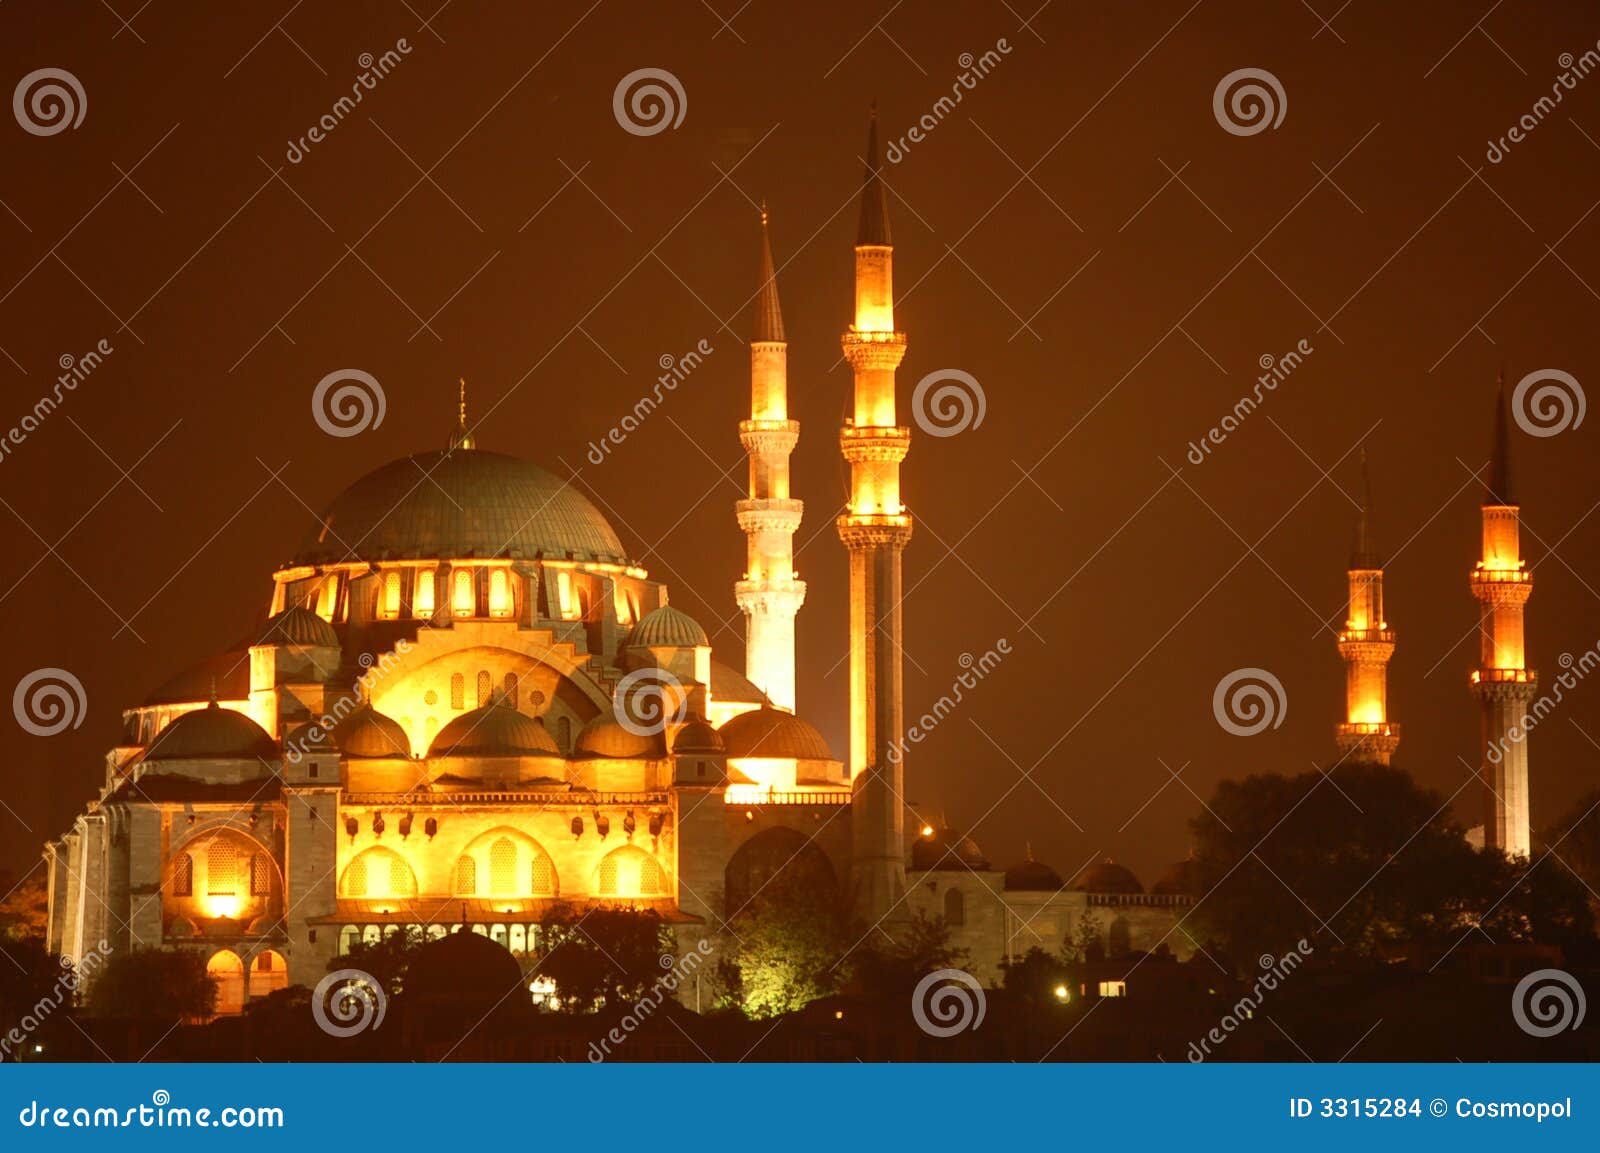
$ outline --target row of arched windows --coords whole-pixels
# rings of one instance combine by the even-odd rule
[[[559,896],[559,877],[553,860],[533,839],[517,840],[503,834],[482,848],[471,848],[457,859],[453,881],[454,895],[464,897],[538,898]],[[363,851],[348,863],[340,879],[339,895],[352,898],[414,898],[419,890],[414,872],[404,858],[389,848],[378,846]],[[652,898],[667,895],[665,874],[658,859],[637,846],[621,846],[602,859],[593,878],[593,891],[599,896]]]
[[[511,575],[503,566],[489,569],[485,590],[484,603],[479,603],[478,569],[474,567],[458,567],[453,570],[448,587],[450,614],[459,618],[486,617],[502,619],[515,615],[515,601]],[[411,575],[409,614],[414,619],[429,619],[437,609],[436,576],[434,569],[407,569]],[[384,572],[376,607],[378,617],[386,619],[397,619],[407,615],[405,573],[398,568]],[[331,614],[333,605],[329,603],[326,616]]]
[[[228,837],[218,837],[194,851],[182,851],[173,859],[172,878],[173,896],[196,896],[195,865],[196,852],[202,854],[204,869],[203,896],[267,896],[272,892],[273,864],[266,853],[253,852]]]
[[[476,674],[474,708],[482,707],[492,702],[494,691],[493,676],[486,670],[481,670]],[[458,711],[466,709],[466,679],[464,674],[459,672],[452,675],[450,685],[451,708]],[[515,672],[507,672],[502,680],[501,689],[507,703],[516,708],[519,703],[519,678]]]

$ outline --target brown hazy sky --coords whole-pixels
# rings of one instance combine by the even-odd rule
[[[114,351],[45,424],[0,459],[0,688],[45,665],[71,669],[89,694],[83,727],[46,739],[0,724],[5,864],[25,866],[93,792],[125,705],[243,635],[267,604],[270,574],[341,487],[390,458],[443,444],[460,374],[469,379],[480,446],[529,457],[578,482],[733,665],[743,664],[731,588],[744,559],[732,508],[744,479],[736,423],[748,402],[745,303],[755,287],[756,201],[770,201],[788,334],[807,602],[800,618],[800,709],[844,750],[846,558],[829,523],[845,492],[834,436],[851,388],[837,339],[850,314],[850,251],[868,102],[877,97],[885,136],[899,137],[957,82],[962,54],[1012,49],[889,174],[905,358],[900,395],[937,368],[971,372],[988,397],[985,423],[949,439],[917,435],[903,475],[919,531],[907,556],[907,712],[915,716],[950,687],[961,659],[1009,638],[1014,654],[907,760],[910,797],[968,828],[998,865],[1021,858],[1025,841],[1064,872],[1111,854],[1146,877],[1186,851],[1185,823],[1219,780],[1331,761],[1344,681],[1328,624],[1341,620],[1359,440],[1367,435],[1398,652],[1391,667],[1390,714],[1406,727],[1397,762],[1448,796],[1477,765],[1475,604],[1468,591],[1495,376],[1554,367],[1600,389],[1600,72],[1587,77],[1497,164],[1485,154],[1600,36],[1600,12],[1582,3],[1379,3],[917,4],[540,4],[409,4],[12,3],[0,6],[4,91],[39,67],[70,70],[88,97],[82,125],[47,137],[0,122],[0,427],[12,427],[52,385],[59,359],[108,340]],[[1546,670],[1600,642],[1600,415],[1556,436],[1513,438],[1535,592],[1528,611],[1531,663]],[[1534,824],[1547,826],[1600,777],[1600,683],[1580,685],[1532,739]],[[1282,728],[1245,740],[1221,731],[1210,710],[1217,679],[1242,665],[1271,669],[1288,693]],[[388,397],[382,427],[334,440],[311,420],[310,392],[326,373],[351,366],[374,374]],[[642,66],[672,71],[688,98],[682,125],[649,138],[624,133],[611,112],[617,81]],[[1211,101],[1220,78],[1245,66],[1271,71],[1287,95],[1282,124],[1252,136],[1223,132]],[[658,359],[706,341],[716,350],[651,419],[598,467],[584,453],[651,386]],[[1259,360],[1306,341],[1314,351],[1201,466],[1184,455],[1252,386]],[[400,37],[412,50],[356,111],[295,165],[285,151]]]

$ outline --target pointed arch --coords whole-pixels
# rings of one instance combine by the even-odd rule
[[[374,899],[416,897],[417,884],[414,872],[404,858],[387,847],[375,846],[360,853],[347,864],[340,878],[339,893],[343,897]]]
[[[601,860],[596,870],[594,881],[595,892],[603,897],[652,899],[667,895],[664,869],[656,858],[638,846],[626,845],[614,850]]]

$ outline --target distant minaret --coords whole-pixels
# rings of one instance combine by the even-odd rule
[[[842,336],[842,349],[854,372],[854,411],[841,430],[841,453],[852,469],[848,511],[838,519],[838,531],[850,557],[850,769],[855,788],[852,806],[853,884],[856,913],[874,922],[888,914],[905,894],[902,663],[902,551],[912,535],[912,520],[900,499],[899,466],[909,448],[910,430],[896,422],[895,371],[906,352],[906,336],[894,328],[891,242],[874,106],[868,141],[855,259],[855,321]]]
[[[1362,481],[1361,508],[1348,574],[1348,618],[1338,640],[1338,650],[1346,665],[1346,719],[1336,727],[1340,761],[1388,765],[1400,738],[1399,725],[1388,721],[1386,683],[1387,665],[1394,651],[1396,639],[1385,620],[1383,594],[1384,569],[1373,545],[1371,527],[1371,489],[1365,448],[1361,453]]]
[[[737,521],[747,537],[747,567],[744,579],[735,584],[735,598],[746,619],[746,675],[779,708],[792,712],[795,707],[795,618],[805,598],[806,584],[796,578],[793,566],[793,536],[802,521],[803,503],[790,497],[790,457],[799,436],[799,423],[788,418],[786,388],[786,341],[774,269],[765,205],[761,212],[762,236],[758,291],[751,342],[751,418],[740,423],[740,436],[749,460],[748,499],[736,502]]]
[[[1472,591],[1481,604],[1481,657],[1479,667],[1471,673],[1471,683],[1481,706],[1483,745],[1481,773],[1484,791],[1485,846],[1499,849],[1510,856],[1528,856],[1531,850],[1527,744],[1522,727],[1528,704],[1537,691],[1537,673],[1525,666],[1524,607],[1532,592],[1532,578],[1520,554],[1520,509],[1512,490],[1507,397],[1503,373],[1499,382],[1490,478],[1482,509],[1482,556],[1471,577]]]
[[[475,450],[475,439],[469,430],[467,422],[466,393],[465,380],[463,376],[459,381],[458,408],[458,423],[450,438],[449,447],[451,451],[458,449]]]

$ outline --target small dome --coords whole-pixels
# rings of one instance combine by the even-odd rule
[[[987,870],[991,867],[975,840],[958,831],[946,828],[937,828],[925,835],[919,833],[912,845],[912,868],[916,870],[957,870],[965,868],[976,870]]]
[[[723,755],[726,751],[725,742],[720,734],[701,716],[693,714],[674,736],[672,749],[675,755]]]
[[[430,1004],[446,1003],[492,1009],[508,999],[511,992],[526,983],[521,966],[506,948],[485,936],[463,928],[417,948],[407,967],[405,989],[407,999]]]
[[[709,639],[703,628],[691,617],[668,604],[645,614],[634,627],[627,642],[628,647],[698,647],[709,646]]]
[[[1172,864],[1151,888],[1151,893],[1159,895],[1199,895],[1198,861],[1189,858]]]
[[[338,722],[333,731],[333,737],[341,753],[351,757],[412,757],[412,752],[408,737],[400,724],[392,718],[375,710],[369,705],[365,705]]]
[[[1103,861],[1089,866],[1082,871],[1071,885],[1074,890],[1096,893],[1121,894],[1142,894],[1144,890],[1142,884],[1130,870],[1116,863],[1109,857]]]
[[[557,743],[539,719],[528,717],[506,703],[496,702],[462,714],[445,725],[435,737],[429,750],[430,757],[562,756]]]
[[[665,756],[665,746],[660,734],[638,734],[626,728],[611,715],[603,713],[590,720],[580,732],[574,746],[574,758],[616,760],[660,759]]]
[[[340,641],[333,627],[320,616],[301,605],[295,605],[269,618],[255,643],[259,645],[270,645],[281,644],[307,646],[340,647]]]
[[[789,713],[764,707],[743,713],[727,721],[719,731],[729,756],[736,758],[774,758],[812,760],[834,760],[833,755],[819,731],[809,723]]]
[[[169,723],[154,740],[143,757],[148,761],[199,759],[275,760],[278,755],[277,747],[265,730],[243,713],[219,707],[214,699],[209,706],[182,714]]]
[[[1031,857],[1005,870],[1004,879],[1004,889],[1014,891],[1029,891],[1058,892],[1065,887],[1063,879],[1052,867]]]

